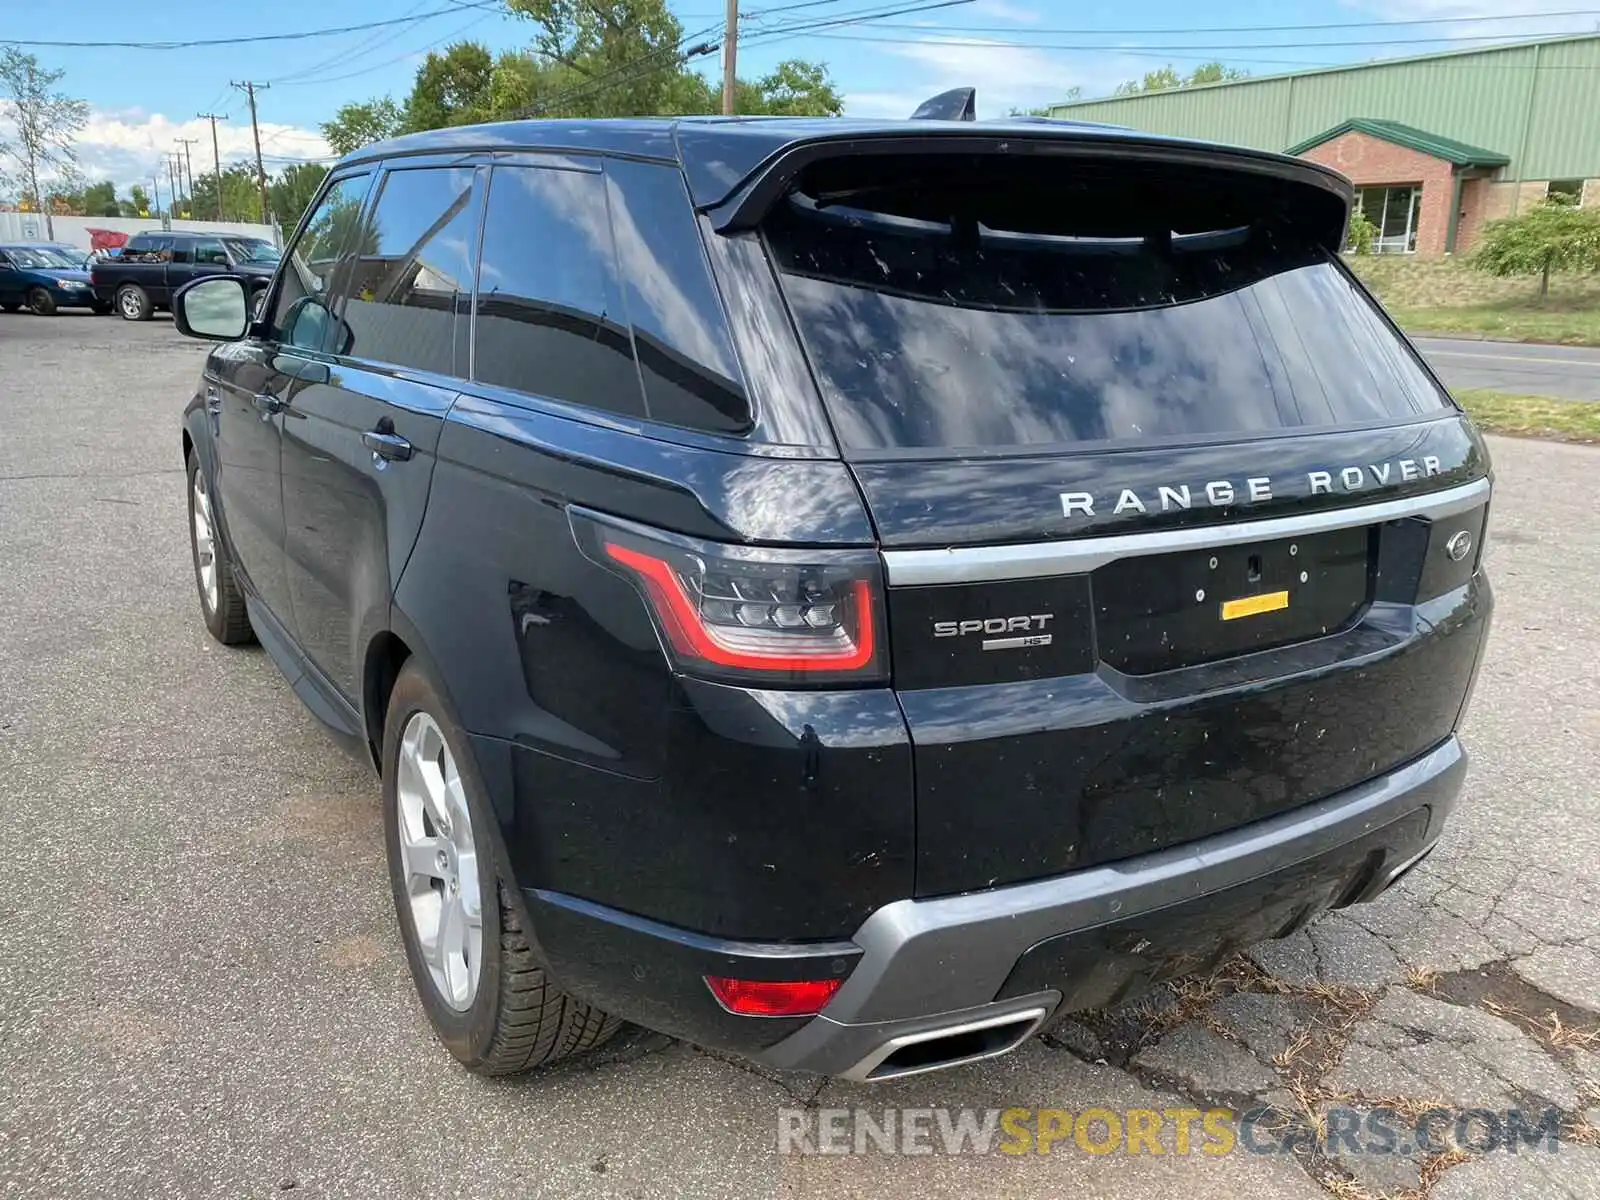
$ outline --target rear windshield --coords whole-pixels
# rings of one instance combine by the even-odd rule
[[[1328,252],[1272,218],[1217,228],[1216,221],[1239,219],[1214,193],[1191,203],[1198,181],[1141,177],[1132,190],[1024,180],[973,162],[963,187],[943,163],[934,175],[914,169],[852,188],[849,178],[793,192],[764,223],[765,234],[841,442],[853,450],[1034,447],[1125,439],[1179,439],[1403,419],[1438,410],[1447,400]]]

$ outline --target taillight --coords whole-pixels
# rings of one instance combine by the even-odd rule
[[[806,684],[879,682],[885,678],[886,655],[879,560],[872,550],[796,551],[711,543],[573,512],[573,532],[589,557],[630,579],[644,596],[676,666],[694,674]]]
[[[842,978],[801,981],[759,981],[707,976],[706,983],[721,1006],[731,1013],[749,1016],[810,1016],[820,1012],[842,985]]]

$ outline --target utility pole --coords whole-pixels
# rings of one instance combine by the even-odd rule
[[[161,211],[159,187],[158,174],[153,172],[151,179],[152,179],[152,201],[154,208],[153,215],[158,218],[161,216]]]
[[[736,67],[738,31],[738,0],[726,0],[726,26],[723,39],[723,73],[722,114],[728,116],[735,114]]]
[[[189,147],[198,143],[198,139],[175,138],[174,141],[183,145],[184,167],[191,213],[193,217],[194,188],[192,170],[192,161]]]
[[[235,81],[230,85],[243,91],[247,96],[249,104],[254,142],[260,200],[260,218],[262,223],[267,223],[269,210],[266,178],[262,161],[259,127],[257,118],[256,95],[257,90],[267,90],[269,85],[264,83],[242,82]]]
[[[171,216],[175,218],[178,216],[178,192],[177,177],[174,173],[174,155],[169,153],[164,156],[166,160],[166,166],[169,183],[169,211]]]
[[[214,156],[214,172],[216,187],[217,218],[219,222],[226,221],[223,198],[223,188],[220,172],[220,157],[218,145],[216,126],[217,121],[227,119],[226,115],[220,115],[212,113],[201,113],[196,116],[201,119],[206,119],[210,122]]]

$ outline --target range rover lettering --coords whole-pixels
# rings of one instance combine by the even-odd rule
[[[254,316],[250,279],[225,271],[187,284],[173,299],[179,329],[216,342],[183,416],[194,568],[204,623],[226,645],[258,639],[311,710],[380,776],[392,898],[417,993],[443,1043],[473,1071],[515,1073],[597,1045],[625,1020],[784,1068],[879,1080],[1004,1053],[1065,1012],[1113,1003],[1390,888],[1437,844],[1467,768],[1458,732],[1491,616],[1480,560],[1492,483],[1484,443],[1429,369],[1340,260],[1352,189],[1338,174],[1294,158],[1070,122],[924,119],[908,121],[700,119],[519,122],[411,134],[346,156],[328,176]]]

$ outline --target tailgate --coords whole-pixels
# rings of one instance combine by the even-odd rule
[[[1415,757],[1451,733],[1475,667],[1483,613],[1473,582],[1489,489],[1483,445],[1417,357],[1338,261],[1324,222],[1309,230],[1260,178],[1217,165],[944,155],[822,161],[769,207],[761,228],[834,427],[885,547],[893,676],[916,748],[919,896],[1033,878],[1176,845],[1325,797]],[[1468,551],[1452,558],[1443,546],[1459,533]]]

